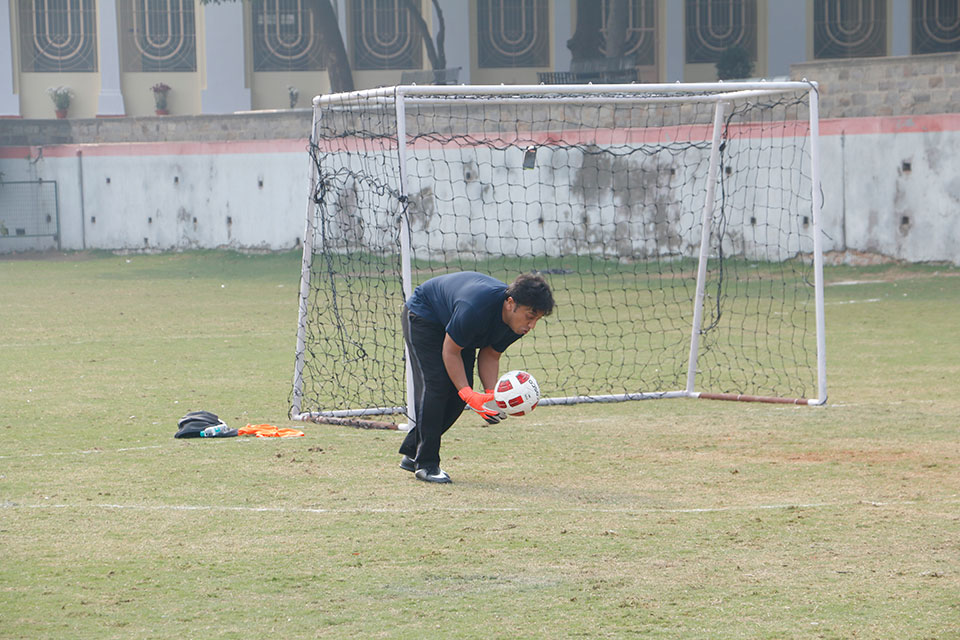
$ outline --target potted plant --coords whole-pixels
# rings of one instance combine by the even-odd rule
[[[57,87],[50,87],[47,91],[51,98],[54,104],[57,118],[62,119],[66,118],[73,94],[69,87],[61,86]]]
[[[153,93],[154,97],[156,112],[157,115],[166,115],[170,112],[168,111],[167,94],[172,88],[164,83],[160,82],[149,88]]]
[[[295,108],[299,98],[299,91],[297,87],[291,85],[288,86],[288,90],[289,104],[291,109]]]

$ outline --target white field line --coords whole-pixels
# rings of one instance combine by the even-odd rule
[[[50,456],[63,456],[101,454],[158,449],[169,449],[185,443],[179,442],[172,442],[168,445],[152,445],[136,447],[128,447],[113,449],[97,449],[57,452],[41,452],[6,455],[0,455],[0,459],[11,459],[34,458]],[[345,428],[341,431],[328,431],[322,434],[322,438],[339,437],[366,437],[370,435],[364,430]],[[243,437],[234,439],[236,443],[272,442],[298,440],[298,438],[263,438]],[[306,429],[301,425],[296,425],[292,427],[304,431],[307,437],[315,435],[308,432],[309,424]]]
[[[132,336],[109,338],[90,338],[56,341],[21,342],[5,343],[0,343],[0,348],[60,347],[66,345],[76,346],[83,345],[116,344],[120,343],[129,344],[138,344],[160,342],[169,342],[195,340],[222,340],[226,341],[235,339],[252,340],[280,335],[284,335],[281,331],[215,334],[209,334],[153,335],[144,337]]]
[[[881,302],[883,300],[880,298],[870,298],[872,299],[856,300],[834,301],[828,302],[824,302],[825,306],[836,305],[854,304],[869,303]]]
[[[839,281],[825,284],[826,287],[839,286],[870,285],[868,284],[888,284],[892,281],[882,280],[851,280],[847,281]]]
[[[305,507],[257,507],[210,505],[149,505],[127,504],[75,504],[53,503],[20,504],[7,501],[0,503],[0,507],[11,509],[56,509],[176,512],[220,512],[338,515],[440,513],[567,513],[650,514],[691,514],[800,509],[832,509],[865,506],[878,508],[917,505],[920,501],[881,501],[860,500],[849,502],[794,503],[680,508],[657,507],[611,508],[567,507],[558,508],[469,506],[449,507],[431,505],[410,508],[365,507],[337,509]],[[944,500],[925,503],[934,505],[959,504],[960,500]]]
[[[891,401],[893,402],[877,403],[868,402],[860,403],[844,403],[840,402],[836,403],[829,403],[825,406],[832,408],[866,407],[875,406],[893,406],[906,404],[906,402],[900,401]],[[934,401],[914,401],[910,404],[915,404],[919,403],[921,404],[932,405]]]
[[[150,446],[132,447],[128,447],[108,450],[98,449],[74,451],[60,452],[48,452],[30,453],[11,455],[0,455],[0,459],[25,458],[37,457],[54,456],[83,455],[98,454],[118,452],[135,451],[161,448],[165,445],[148,445]]]

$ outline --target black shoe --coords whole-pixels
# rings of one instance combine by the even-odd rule
[[[418,469],[415,473],[415,476],[418,480],[435,483],[451,483],[452,481],[449,475],[437,466]]]
[[[416,466],[414,459],[409,457],[404,454],[399,464],[400,468],[406,471],[415,472]]]

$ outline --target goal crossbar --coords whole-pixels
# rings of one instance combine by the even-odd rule
[[[619,95],[640,96],[652,96],[666,94],[703,94],[694,99],[717,101],[730,98],[735,95],[750,97],[752,91],[757,95],[817,89],[817,83],[810,81],[795,81],[791,82],[746,82],[632,84],[512,85],[400,85],[317,96],[312,100],[315,107],[356,103],[370,104],[378,99],[393,101],[398,96],[410,97],[468,96],[565,96],[569,100],[583,101],[590,96],[600,95],[614,97]]]

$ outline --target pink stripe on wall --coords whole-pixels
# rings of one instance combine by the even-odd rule
[[[241,154],[245,155],[306,152],[308,145],[308,138],[296,139],[198,142],[146,142],[91,144],[74,144],[42,146],[44,157],[52,158],[75,157],[78,151],[82,151],[85,157],[188,155],[218,155]],[[0,147],[0,158],[6,159],[35,157],[37,146]]]
[[[307,152],[308,139],[289,139],[209,142],[146,142],[95,144],[76,144],[43,146],[43,156],[49,158],[75,157],[80,150],[85,157],[111,157],[207,155],[294,153]],[[887,134],[960,131],[960,114],[825,119],[820,122],[820,136]],[[708,124],[649,128],[606,129],[563,132],[562,139],[565,144],[588,143],[599,145],[657,143],[710,140],[711,133]],[[493,143],[505,145],[527,144],[548,145],[557,144],[562,137],[550,132],[503,135],[474,133],[452,140],[434,140],[422,138],[412,141],[412,146],[419,148],[459,147]],[[735,137],[790,137],[808,134],[808,123],[804,121],[735,125],[733,133]],[[331,152],[359,150],[378,146],[382,149],[393,149],[396,145],[388,139],[362,141],[354,137],[328,142],[324,151]],[[37,146],[0,146],[0,159],[23,159],[37,156]]]
[[[960,131],[960,114],[952,113],[948,114],[905,116],[867,117],[861,118],[842,118],[821,120],[820,131],[822,136],[838,135],[842,134],[851,135],[905,133],[941,132]]]
[[[566,130],[560,135],[554,132],[465,133],[455,138],[418,137],[410,142],[409,146],[420,149],[455,148],[492,145],[505,147],[530,145],[549,146],[563,144],[594,144],[598,145],[635,144],[663,144],[677,142],[706,142],[712,138],[712,125],[699,124],[662,127]],[[960,114],[829,119],[820,121],[820,136],[908,133],[939,131],[960,131]],[[785,138],[809,135],[809,121],[783,121],[785,122],[743,123],[732,124],[728,131],[731,138]],[[338,138],[321,141],[321,150],[325,152],[396,150],[396,142],[388,138],[365,139],[357,138]]]

